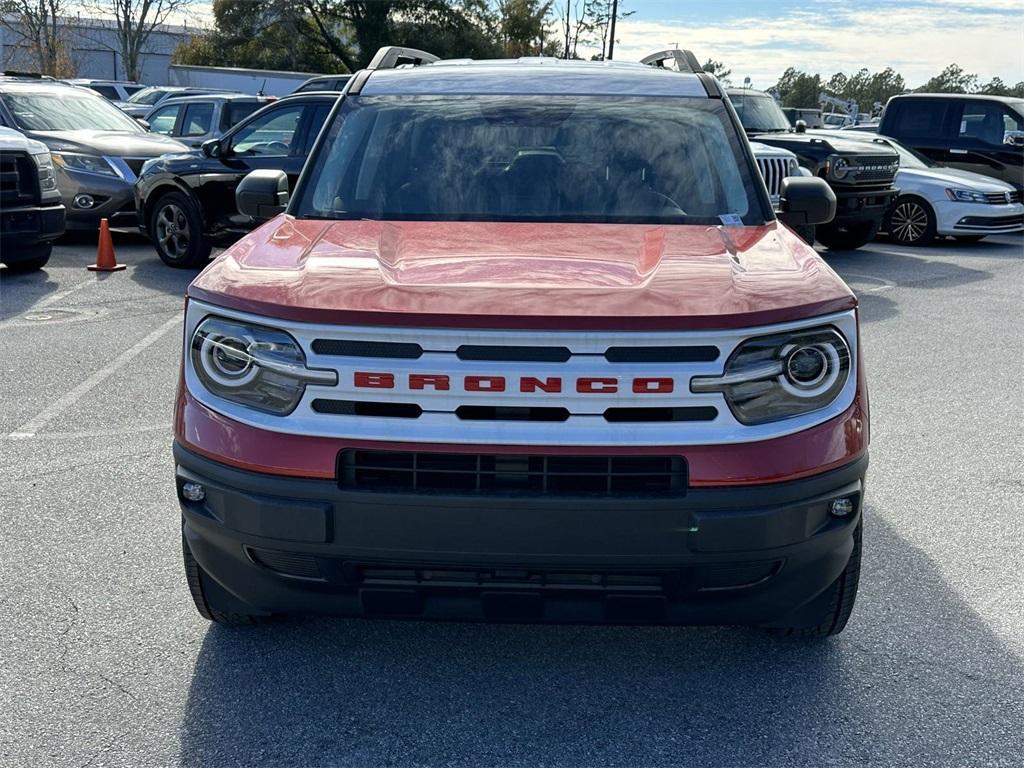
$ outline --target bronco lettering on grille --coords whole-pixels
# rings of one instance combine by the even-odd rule
[[[507,388],[506,377],[495,375],[467,375],[461,379],[461,389],[466,392],[505,392]],[[575,392],[585,394],[613,394],[619,391],[620,380],[615,377],[580,377],[575,380]],[[628,381],[633,394],[671,394],[674,390],[674,379],[667,377],[635,377]],[[561,377],[545,377],[523,376],[518,379],[518,390],[523,393],[533,393],[540,392],[554,394],[563,393],[563,381]],[[410,390],[421,390],[450,391],[454,378],[444,374],[409,374],[407,383]],[[382,389],[395,389],[397,380],[393,373],[356,371],[353,375],[353,385],[357,388]]]

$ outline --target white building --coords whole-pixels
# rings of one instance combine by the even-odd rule
[[[123,79],[125,75],[121,59],[114,20],[76,16],[65,19],[62,23],[64,41],[75,69],[74,77],[104,79]],[[141,82],[156,85],[168,84],[168,70],[173,52],[179,45],[194,37],[204,35],[204,30],[198,27],[162,25],[153,31],[141,56]],[[35,71],[39,68],[28,44],[18,32],[20,25],[16,16],[8,15],[0,26],[0,70]]]

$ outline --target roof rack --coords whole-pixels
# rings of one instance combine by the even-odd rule
[[[641,60],[640,64],[686,73],[694,74],[701,82],[708,96],[719,99],[724,97],[720,84],[714,77],[705,71],[692,51],[685,49],[666,49],[647,56]],[[675,67],[665,66],[668,62],[674,63]]]
[[[379,49],[367,66],[369,70],[392,69],[402,66],[418,66],[439,61],[440,57],[424,51],[396,46],[386,46]]]
[[[55,81],[55,78],[47,75],[36,72],[9,70],[0,71],[0,76],[14,79],[37,80]]]
[[[640,63],[661,68],[671,68],[666,66],[666,62],[673,62],[680,72],[687,72],[695,74],[699,74],[705,71],[692,51],[681,49],[666,49],[644,57]]]

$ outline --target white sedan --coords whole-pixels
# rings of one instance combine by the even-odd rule
[[[1024,231],[1024,205],[1020,191],[997,179],[972,172],[937,165],[893,139],[866,132],[845,130],[837,134],[845,139],[856,139],[889,145],[900,154],[900,166],[895,182],[900,191],[899,197],[883,223],[882,229],[897,242],[908,245],[926,245],[937,236],[949,236],[963,242],[975,242],[988,235]],[[831,131],[814,131],[808,133],[831,135]]]

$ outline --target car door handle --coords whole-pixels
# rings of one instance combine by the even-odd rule
[[[968,154],[968,150],[962,149],[950,149],[950,154],[962,155],[966,155]]]

